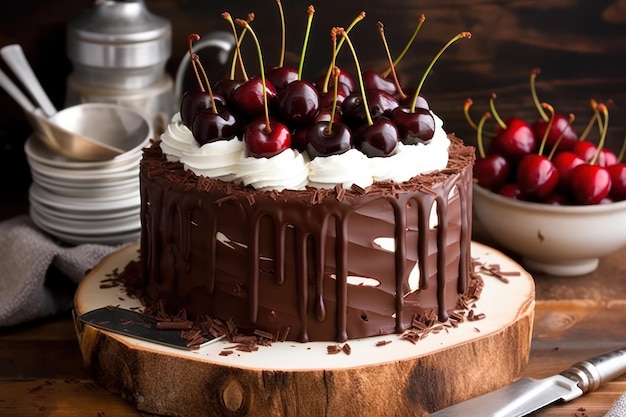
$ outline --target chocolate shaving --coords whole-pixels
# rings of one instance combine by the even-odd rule
[[[363,195],[366,194],[366,190],[358,185],[356,184],[352,184],[351,189],[354,192],[359,195]]]
[[[229,195],[225,195],[225,196],[215,200],[215,204],[218,206],[220,206],[224,203],[231,200],[236,200],[236,196],[232,194],[227,194]]]
[[[273,333],[268,332],[257,329],[254,331],[254,335],[258,336],[261,338],[270,340],[274,340],[275,336]]]
[[[338,345],[328,345],[327,348],[327,353],[330,354],[337,354],[343,351],[342,350]]]
[[[278,336],[278,341],[283,342],[285,342],[287,338],[290,331],[290,327],[288,326],[284,326],[280,331],[279,338]]]
[[[173,321],[161,321],[157,322],[156,327],[157,329],[168,330],[188,330],[192,329],[192,322],[188,321],[181,321],[175,320]]]

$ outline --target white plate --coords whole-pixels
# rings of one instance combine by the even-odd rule
[[[100,221],[120,219],[127,219],[135,216],[139,216],[140,212],[140,207],[136,207],[129,209],[113,211],[80,211],[60,210],[55,207],[51,207],[45,204],[39,202],[35,199],[31,198],[29,200],[31,208],[35,209],[38,212],[56,218],[72,220],[93,221]]]
[[[139,177],[130,178],[122,180],[114,180],[84,181],[82,182],[62,180],[48,177],[35,171],[31,170],[31,175],[34,181],[38,183],[80,190],[91,189],[104,189],[112,187],[138,185],[139,183]]]
[[[82,236],[69,233],[60,232],[49,229],[45,224],[41,224],[37,219],[33,218],[33,221],[39,228],[53,236],[68,244],[76,245],[83,244],[95,244],[118,245],[124,243],[134,242],[138,240],[140,236],[140,231],[107,235],[102,235]]]
[[[62,156],[55,153],[42,143],[36,135],[31,135],[26,141],[24,149],[27,156],[28,157],[40,163],[53,167],[76,170],[95,169],[103,169],[115,167],[119,165],[125,165],[141,157],[141,150],[145,147],[149,145],[150,139],[146,139],[141,145],[126,152],[107,161],[82,162],[69,160]]]
[[[94,170],[69,170],[52,167],[40,163],[30,159],[28,161],[31,171],[35,171],[44,176],[70,182],[86,182],[84,181],[96,182],[116,180],[121,180],[131,178],[138,177],[139,173],[139,166],[138,162],[124,167],[120,171]]]
[[[126,210],[140,206],[140,194],[138,190],[134,193],[123,199],[99,201],[91,201],[82,199],[58,196],[51,193],[40,187],[37,183],[33,183],[29,190],[29,197],[39,202],[58,209],[73,212],[91,211],[106,212]]]
[[[36,181],[40,187],[56,195],[68,197],[90,199],[88,198],[100,199],[104,198],[113,199],[117,197],[125,195],[138,190],[138,184],[124,185],[120,186],[102,187],[95,188],[91,187],[78,188],[72,187],[68,187],[42,181],[38,179]]]
[[[36,219],[39,223],[43,224],[48,228],[56,232],[67,233],[79,236],[87,236],[119,234],[140,231],[140,223],[139,216],[134,216],[129,219],[97,221],[92,221],[70,220],[47,215],[40,211],[38,211],[33,206],[30,211],[31,218]]]

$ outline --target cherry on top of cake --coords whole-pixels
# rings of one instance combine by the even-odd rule
[[[370,70],[362,71],[355,47],[348,34],[365,16],[365,12],[359,13],[346,29],[335,27],[330,31],[332,51],[328,71],[313,83],[302,79],[302,73],[310,31],[315,11],[312,5],[307,8],[307,25],[298,69],[283,65],[285,45],[285,27],[281,2],[277,1],[281,16],[282,37],[281,56],[278,65],[266,68],[259,40],[252,26],[254,14],[249,14],[246,19],[233,19],[227,11],[221,15],[230,24],[236,42],[230,76],[217,82],[212,86],[193,48],[193,42],[200,38],[196,33],[189,36],[189,52],[199,89],[185,92],[181,100],[180,112],[182,123],[191,130],[196,141],[200,146],[211,142],[236,138],[243,141],[246,157],[269,158],[289,148],[307,153],[310,160],[317,157],[341,154],[354,148],[371,157],[386,157],[395,154],[399,143],[410,145],[430,142],[436,129],[435,120],[427,101],[420,92],[427,75],[443,52],[458,39],[471,38],[470,32],[462,32],[450,39],[432,59],[415,89],[403,89],[396,76],[395,68],[411,46],[425,19],[423,13],[413,34],[398,57],[393,61],[386,40],[383,23],[378,22],[377,29],[387,52],[388,68],[380,73]],[[259,74],[249,78],[243,64],[240,46],[247,36],[254,40],[259,60]],[[338,68],[335,61],[343,45],[347,45],[354,60],[357,78],[356,83],[347,70]],[[241,75],[238,79],[235,75],[237,67]]]

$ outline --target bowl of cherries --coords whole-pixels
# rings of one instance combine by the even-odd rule
[[[587,275],[596,269],[601,258],[626,246],[626,163],[622,162],[625,146],[616,154],[604,147],[609,121],[608,105],[591,100],[593,114],[584,130],[579,134],[571,127],[574,117],[556,113],[550,104],[539,102],[534,85],[538,69],[531,73],[531,92],[539,113],[537,120],[530,124],[522,119],[513,117],[502,120],[494,107],[495,94],[490,99],[490,111],[485,112],[478,123],[472,121],[468,111],[472,103],[469,98],[464,107],[467,120],[477,131],[478,156],[474,168],[474,218],[489,236],[506,249],[521,257],[521,261],[529,270],[559,276]],[[490,132],[484,129],[485,122],[491,119],[496,120],[496,128]],[[482,144],[488,135],[490,140],[487,148]],[[591,136],[600,136],[592,141]]]

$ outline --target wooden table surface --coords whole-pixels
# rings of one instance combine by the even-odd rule
[[[0,416],[24,417],[28,416],[99,417],[113,416],[126,417],[146,415],[137,411],[130,403],[96,385],[84,367],[70,311],[56,317],[7,329],[0,329]],[[564,278],[535,274],[537,303],[530,361],[520,376],[542,378],[561,371],[575,362],[626,345],[626,248],[620,251],[602,259],[598,270],[586,276]],[[565,404],[555,405],[534,413],[532,417],[602,417],[621,394],[626,391],[626,375],[580,398]],[[487,244],[493,243],[481,236],[479,225],[475,230],[475,238]]]
[[[354,6],[352,2],[335,2],[332,8],[319,5],[314,29],[324,33],[313,37],[310,56],[322,47],[327,28],[340,22],[349,22],[357,11],[365,9],[374,21],[380,19],[389,25],[387,32],[395,52],[405,41],[406,31],[397,28],[413,27],[419,12],[429,17],[417,45],[429,59],[447,38],[461,30],[471,30],[473,39],[449,50],[425,85],[425,92],[449,129],[472,144],[476,136],[464,119],[461,105],[468,96],[477,100],[472,113],[480,116],[492,91],[498,93],[500,113],[535,120],[537,113],[529,98],[528,71],[535,66],[543,68],[538,87],[541,97],[560,111],[576,113],[575,127],[585,126],[589,112],[588,99],[613,100],[608,145],[617,151],[626,132],[624,74],[622,63],[626,54],[623,35],[626,24],[626,9],[620,1],[570,2],[551,0],[516,2],[488,1],[421,2],[417,8],[412,0],[365,0]],[[0,331],[0,416],[141,416],[129,403],[95,385],[84,367],[69,312],[54,318]],[[602,260],[599,269],[590,275],[570,279],[535,275],[537,291],[536,316],[530,362],[522,374],[539,378],[561,371],[576,361],[626,344],[626,248]],[[62,8],[45,1],[2,0],[0,7],[1,44],[20,43],[57,108],[63,105],[66,79],[73,69],[65,54],[66,23],[94,4],[92,0],[67,0]],[[0,94],[0,174],[1,181],[0,220],[21,212],[29,177],[22,144],[31,131],[21,108],[7,95]],[[152,0],[148,6],[156,14],[172,20],[174,49],[167,67],[171,75],[186,52],[187,35],[194,31],[227,30],[219,14],[226,8],[236,17],[248,13],[251,1],[227,2]],[[534,413],[534,417],[601,417],[626,388],[626,375],[579,399]],[[365,27],[356,43],[364,46],[358,52],[365,69],[374,68],[381,60],[380,44]],[[255,29],[264,34],[263,41],[270,45],[278,33],[275,13],[268,9],[265,17],[256,20]],[[419,55],[404,62],[401,76],[413,86],[422,73],[425,60]],[[285,2],[290,18],[297,16],[299,2]],[[291,42],[291,61],[299,57],[300,42]],[[313,74],[323,62],[307,59],[307,69]]]

